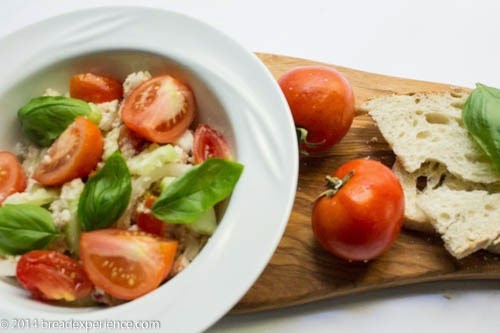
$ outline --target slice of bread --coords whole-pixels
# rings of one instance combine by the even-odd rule
[[[480,249],[486,249],[496,253],[500,252],[500,174],[465,129],[461,117],[461,111],[467,96],[465,92],[458,91],[442,94],[428,94],[424,93],[386,96],[371,100],[361,106],[361,110],[368,112],[376,122],[382,134],[397,156],[393,170],[401,181],[405,195],[405,228],[426,232],[436,232],[440,234],[449,252],[457,258],[461,258]]]
[[[444,165],[450,173],[470,181],[484,183],[492,183],[500,181],[500,172],[496,171],[495,167],[468,133],[463,124],[461,117],[462,107],[468,97],[466,93],[458,92],[439,94],[430,94],[420,93],[409,95],[394,95],[377,98],[367,102],[361,106],[361,110],[367,111],[376,122],[384,137],[400,160],[406,171],[411,172],[418,170],[425,161],[437,161]]]

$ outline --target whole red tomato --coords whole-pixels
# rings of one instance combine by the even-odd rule
[[[404,195],[400,182],[390,169],[378,161],[363,159],[357,159],[343,165],[334,173],[333,177],[327,176],[328,185],[329,189],[314,203],[312,214],[312,228],[317,239],[324,249],[339,257],[349,260],[358,261],[365,261],[375,258],[391,247],[399,233],[403,222],[404,214]]]
[[[331,68],[324,66],[304,66],[294,68],[283,75],[278,81],[291,110],[294,121],[297,128],[306,131],[304,136],[299,135],[302,150],[309,151],[318,151],[327,149],[340,141],[348,131],[352,123],[355,111],[354,93],[350,84],[341,73]]]

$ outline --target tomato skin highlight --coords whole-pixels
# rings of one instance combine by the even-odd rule
[[[140,136],[150,141],[161,144],[170,143],[174,141],[183,134],[193,121],[195,116],[196,105],[194,95],[191,89],[188,85],[169,75],[160,75],[153,78],[142,83],[131,92],[131,93],[124,101],[121,108],[121,116],[124,123],[128,128]]]
[[[76,299],[84,297],[90,294],[93,288],[92,284],[85,273],[80,263],[69,257],[55,251],[45,250],[35,250],[22,255],[17,265],[16,276],[21,285],[32,293],[34,298],[45,300],[61,300],[72,301]]]
[[[26,176],[22,167],[22,166],[17,159],[16,156],[9,152],[4,151],[0,151],[0,206],[4,200],[13,193],[22,192],[26,189],[27,183]]]
[[[120,100],[123,96],[123,88],[121,83],[112,78],[89,73],[85,73],[81,74],[75,75],[70,79],[70,97],[77,98],[87,102],[98,103],[102,103],[111,101],[116,99]]]
[[[309,152],[326,150],[340,141],[346,134],[351,126],[355,112],[355,102],[353,90],[350,84],[341,73],[329,67],[323,66],[300,66],[292,69],[279,78],[278,82],[290,107],[296,127],[304,128],[309,132],[306,139],[311,145],[302,143],[300,148]]]
[[[103,138],[100,129],[93,123],[84,117],[78,116],[75,120],[60,136],[51,146],[36,169],[33,178],[44,185],[51,186],[59,186],[73,179],[87,176],[93,171],[100,160],[103,150]]]
[[[173,265],[178,246],[178,241],[157,237],[148,233],[111,228],[82,233],[80,240],[80,256],[85,270],[89,278],[95,285],[114,297],[125,300],[131,300],[139,297],[156,289],[169,273]]]
[[[312,214],[312,228],[317,240],[324,249],[341,258],[354,261],[363,261],[370,260],[380,255],[391,247],[400,232],[404,218],[404,195],[400,182],[390,169],[381,163],[371,160],[359,159],[343,164],[332,176],[342,179],[352,171],[353,175],[333,196],[323,196],[314,203]]]
[[[209,125],[198,125],[195,131],[194,135],[193,144],[193,148],[194,164],[199,164],[203,162],[209,158],[216,158],[231,159],[231,153],[229,149],[229,146],[221,133],[213,129]]]

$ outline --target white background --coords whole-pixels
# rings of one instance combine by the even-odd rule
[[[346,1],[309,0],[299,1],[239,1],[217,0],[137,1],[68,1],[44,1],[0,0],[0,37],[27,25],[55,15],[79,9],[108,5],[137,5],[175,10],[200,19],[225,32],[251,51],[267,52],[301,57],[378,73],[472,87],[478,82],[500,87],[500,1],[408,1]],[[500,327],[500,280],[425,284],[369,293],[280,310],[249,315],[227,316],[211,328],[213,332],[406,332],[498,332]]]

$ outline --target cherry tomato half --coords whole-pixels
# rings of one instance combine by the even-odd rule
[[[97,75],[90,73],[74,75],[70,80],[70,95],[71,97],[94,103],[101,103],[111,101],[116,99],[120,100],[123,96],[123,91],[122,84],[113,78]]]
[[[95,285],[116,298],[130,300],[137,298],[155,289],[165,279],[172,268],[178,245],[178,241],[158,237],[142,232],[117,229],[103,229],[84,233],[80,237],[80,256],[85,270],[89,278]]]
[[[203,162],[209,158],[216,158],[231,159],[231,155],[228,144],[223,136],[217,131],[213,129],[207,125],[198,125],[194,133],[193,146],[194,163],[199,164]]]
[[[25,190],[27,184],[26,177],[21,165],[15,156],[11,152],[0,151],[0,204],[10,195],[17,192],[21,192]]]
[[[139,229],[145,232],[160,236],[164,235],[166,231],[167,227],[167,223],[160,220],[153,215],[150,211],[148,212],[140,211],[142,212],[138,212],[136,222]],[[157,198],[156,196],[152,195],[147,195],[144,202],[144,207],[149,210],[150,210]]]
[[[65,130],[46,152],[36,169],[34,175],[34,179],[44,185],[53,186],[57,186],[73,179],[86,176],[94,169],[101,158],[103,150],[103,139],[100,129],[90,121],[83,117],[77,117],[73,123]]]
[[[312,227],[316,238],[324,249],[344,259],[356,261],[370,260],[378,256],[389,248],[399,234],[404,219],[404,195],[400,182],[390,169],[378,161],[359,159],[343,164],[333,175],[334,179],[329,181],[332,184],[339,180],[344,179],[342,186],[335,192],[334,190],[328,191],[315,202],[312,213]]]
[[[24,254],[20,259],[17,265],[16,274],[18,280],[23,287],[30,291],[35,298],[46,300],[62,300],[71,301],[89,295],[93,288],[92,284],[85,273],[80,263],[69,257],[55,251],[43,250],[36,250]]]
[[[132,91],[130,95],[124,100],[121,112],[122,119],[126,126],[142,137],[150,141],[158,143],[169,143],[180,137],[193,121],[195,113],[195,101],[194,96],[190,88],[182,82],[168,75],[161,75],[153,78],[142,83]]]
[[[291,110],[296,127],[307,130],[307,135],[301,142],[300,149],[307,151],[316,151],[325,150],[337,143],[343,138],[351,126],[354,116],[354,94],[350,84],[340,72],[325,66],[300,66],[292,69],[281,76],[278,82],[285,96]]]

